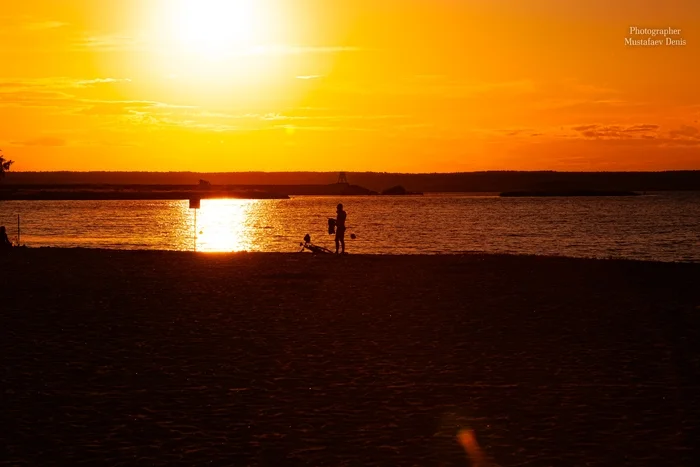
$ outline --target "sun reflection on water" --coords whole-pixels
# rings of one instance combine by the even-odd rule
[[[357,233],[357,239],[345,237],[350,254],[462,254],[473,251],[594,257],[610,257],[665,261],[700,261],[700,246],[697,233],[700,229],[700,202],[697,194],[670,193],[661,195],[604,199],[579,198],[533,199],[509,199],[460,195],[429,195],[422,197],[352,197],[343,199],[348,216],[348,234]],[[3,201],[0,205],[0,225],[6,225],[10,239],[17,237],[17,214],[21,214],[21,241],[29,247],[99,248],[194,251],[194,213],[187,200],[135,200],[128,201]],[[334,216],[339,197],[300,196],[279,200],[203,200],[197,218],[199,251],[234,251],[297,252],[305,234],[310,234],[314,244],[334,250],[334,236],[327,234],[327,219]]]
[[[202,200],[201,207],[196,214],[196,251],[203,252],[235,252],[251,250],[252,242],[250,233],[252,212],[258,201],[254,200],[244,200],[218,199],[216,200]],[[194,223],[195,210],[191,210],[191,222]],[[195,240],[192,236],[193,248]]]

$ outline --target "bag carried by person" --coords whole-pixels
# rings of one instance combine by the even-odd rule
[[[329,218],[328,221],[328,234],[331,235],[335,233],[336,224],[336,220],[332,218]]]

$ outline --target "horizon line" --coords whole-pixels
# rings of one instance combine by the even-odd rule
[[[700,172],[700,169],[641,170],[589,170],[585,171],[577,170],[485,170],[442,172],[393,172],[371,171],[345,171],[341,170],[329,171],[256,171],[252,170],[244,171],[194,171],[190,170],[170,171],[156,171],[102,170],[89,170],[85,171],[75,170],[18,171],[9,171],[4,173],[8,177],[20,174],[53,174],[64,173],[87,174],[119,173],[136,174],[204,174],[217,175],[240,174],[337,174],[342,172],[349,174],[407,175],[446,175],[469,174],[496,173],[574,173],[578,174],[599,173],[667,173]]]

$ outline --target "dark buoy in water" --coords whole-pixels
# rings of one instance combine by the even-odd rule
[[[350,238],[354,240],[355,239],[357,238],[355,234],[353,232],[350,236]]]

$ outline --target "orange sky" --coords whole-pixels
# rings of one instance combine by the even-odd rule
[[[13,170],[140,170],[161,171],[318,170],[434,172],[484,170],[631,170],[700,169],[700,0],[346,0],[27,0],[3,3],[0,15],[0,148],[16,163]],[[646,39],[650,34],[630,35],[629,28],[677,28],[686,45],[648,47],[625,45],[625,38]]]

